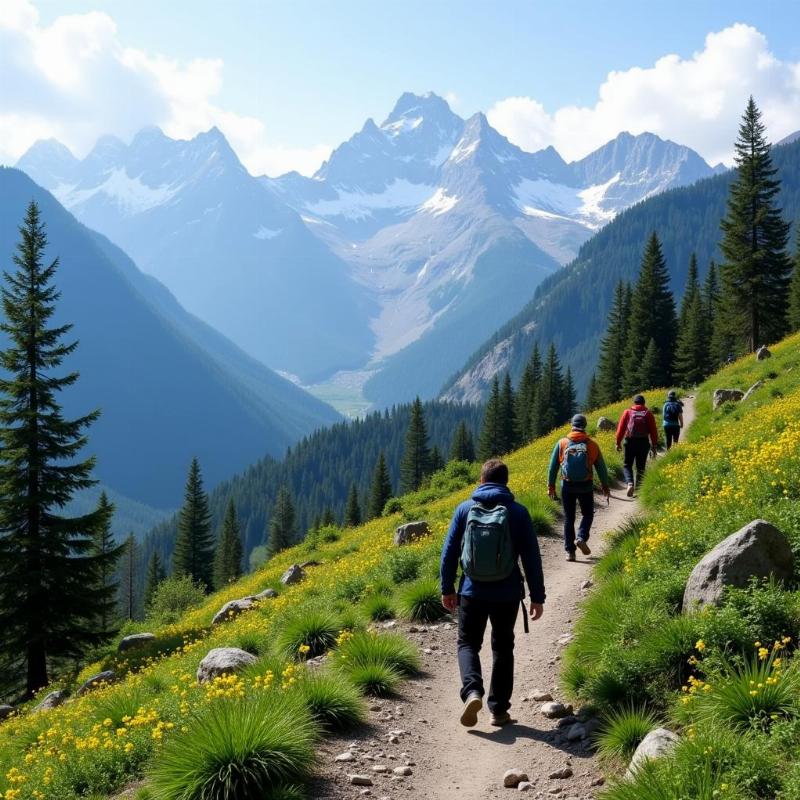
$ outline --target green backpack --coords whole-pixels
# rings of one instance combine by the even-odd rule
[[[461,551],[461,564],[464,574],[476,581],[493,582],[502,580],[510,576],[517,561],[509,526],[508,511],[505,505],[499,504],[490,509],[477,503],[469,510]]]

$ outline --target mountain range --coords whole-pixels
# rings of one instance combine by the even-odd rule
[[[479,113],[463,120],[438,96],[405,93],[380,126],[371,120],[337,149],[311,179],[292,172],[278,178],[251,177],[216,128],[189,141],[174,141],[155,128],[144,129],[128,144],[107,136],[81,161],[55,141],[37,142],[17,165],[50,190],[84,223],[104,234],[131,255],[141,269],[162,281],[188,311],[199,316],[264,364],[291,375],[304,384],[328,380],[341,371],[357,373],[367,399],[380,406],[435,393],[487,338],[523,308],[541,282],[571,260],[584,242],[622,210],[646,198],[715,173],[693,150],[648,134],[623,134],[579,161],[566,163],[552,147],[530,154],[510,143]]]

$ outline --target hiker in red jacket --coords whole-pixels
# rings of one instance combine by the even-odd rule
[[[658,444],[658,435],[655,417],[645,404],[645,398],[640,394],[634,397],[632,407],[625,410],[619,422],[616,434],[616,450],[620,451],[624,447],[624,474],[627,485],[627,496],[634,496],[634,485],[641,485],[644,475],[649,451],[655,455]],[[634,480],[634,463],[636,468],[636,480]]]

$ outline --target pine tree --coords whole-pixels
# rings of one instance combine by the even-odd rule
[[[233,498],[231,498],[228,504],[221,532],[218,538],[214,559],[214,588],[219,589],[242,576],[242,563],[243,551],[240,526]]]
[[[354,481],[350,487],[345,509],[344,522],[344,527],[354,527],[360,525],[362,520],[357,487]]]
[[[633,291],[623,370],[623,390],[627,395],[647,386],[665,386],[672,383],[672,369],[677,333],[677,325],[674,300],[669,287],[669,275],[657,235],[653,233],[648,240],[642,262],[639,278]],[[651,338],[655,349],[655,362],[649,364],[647,374],[644,369],[644,358]]]
[[[702,381],[708,375],[710,346],[704,300],[702,295],[698,289],[693,294],[689,305],[684,310],[685,319],[678,336],[674,369],[675,380],[683,386],[692,386]]]
[[[661,364],[660,355],[655,340],[651,338],[645,351],[639,369],[639,386],[643,389],[653,388],[659,385],[661,373]]]
[[[537,423],[537,428],[534,432],[534,437],[539,437],[548,433],[559,424],[567,420],[563,417],[564,405],[564,379],[560,363],[555,346],[551,343],[543,370],[542,379],[537,393],[534,417]]]
[[[700,293],[697,261],[696,254],[692,252],[690,259],[685,290],[681,303],[678,315],[678,331],[679,333],[686,323],[688,311],[694,300],[694,297]]]
[[[497,376],[493,380],[491,392],[485,408],[483,423],[479,436],[478,447],[478,458],[481,462],[500,455],[503,447],[500,417],[501,409],[501,403],[500,388]]]
[[[506,371],[500,395],[499,416],[500,439],[501,449],[500,454],[506,454],[517,448],[519,443],[519,435],[516,414],[516,400],[509,372]]]
[[[293,544],[296,536],[296,518],[294,505],[288,487],[284,485],[280,489],[277,496],[272,517],[270,521],[269,538],[267,545],[267,551],[270,558]]]
[[[173,559],[173,571],[175,575],[188,575],[196,582],[208,589],[212,587],[213,575],[214,543],[211,531],[210,515],[207,495],[203,489],[202,476],[197,458],[193,458],[190,467],[185,489],[184,502],[179,514],[178,531]]]
[[[601,397],[599,383],[597,379],[596,372],[593,372],[589,383],[585,403],[585,407],[589,410],[593,410],[599,408],[603,403]]]
[[[98,631],[107,639],[114,635],[118,629],[114,624],[117,617],[117,605],[118,585],[115,575],[119,561],[124,549],[124,545],[117,545],[114,538],[111,525],[114,512],[114,506],[108,499],[104,490],[99,497],[98,508],[102,521],[95,532],[93,552],[101,558],[100,567],[97,578],[98,587],[104,590],[106,598],[98,607]]]
[[[775,203],[780,188],[760,112],[750,96],[735,145],[736,178],[730,187],[726,215],[721,224],[723,238],[720,247],[725,260],[720,268],[724,309],[728,315],[726,322],[730,337],[737,351],[746,348],[752,353],[759,345],[779,340],[786,332],[787,299],[791,266],[787,250],[789,224],[783,220],[781,208]]]
[[[330,506],[326,506],[322,514],[320,523],[320,527],[328,527],[336,525],[336,519],[333,510]]]
[[[23,675],[27,697],[48,683],[48,663],[78,656],[104,639],[97,622],[114,590],[100,584],[100,575],[115,559],[114,553],[97,554],[93,540],[106,520],[101,508],[79,517],[67,517],[62,511],[75,492],[92,486],[93,458],[76,461],[87,444],[86,429],[99,417],[97,411],[70,421],[64,418],[56,395],[79,380],[77,372],[59,376],[52,373],[78,346],[61,342],[71,325],[49,327],[60,295],[54,284],[58,258],[45,267],[46,232],[37,205],[31,201],[20,231],[21,239],[13,258],[17,272],[6,273],[2,296],[3,318],[0,329],[8,346],[0,354],[0,648],[4,675],[11,676],[15,692],[17,677]]]
[[[439,471],[445,466],[445,462],[440,450],[439,450],[438,446],[434,445],[431,450],[430,463],[430,468],[431,474]]]
[[[609,314],[606,332],[600,344],[600,355],[598,365],[597,394],[598,406],[615,402],[623,397],[623,360],[625,352],[629,322],[630,288],[621,280],[616,286],[613,303]]]
[[[138,549],[134,534],[131,532],[125,541],[122,571],[122,580],[120,586],[120,598],[123,615],[127,620],[133,620],[136,615],[136,596]]]
[[[474,462],[476,457],[473,437],[463,419],[457,428],[453,440],[450,453],[450,460]]]
[[[156,589],[166,576],[160,557],[157,551],[153,551],[147,567],[144,596],[143,599],[145,611],[149,607]]]
[[[568,367],[563,385],[563,391],[560,415],[563,421],[569,420],[576,412],[577,406],[577,397],[573,378],[571,368]]]
[[[404,455],[401,464],[400,471],[401,491],[405,493],[418,490],[423,481],[430,473],[430,453],[423,407],[419,397],[417,397],[412,406],[410,423],[406,434]]]
[[[792,274],[789,291],[788,323],[790,331],[794,332],[800,330],[800,221],[796,225],[796,240]]]
[[[516,414],[520,443],[527,443],[531,441],[538,426],[533,414],[536,404],[536,396],[542,376],[542,362],[538,344],[535,343],[529,359],[523,372],[517,392],[516,401]]]
[[[370,492],[367,513],[369,518],[376,518],[382,516],[385,505],[392,496],[392,486],[384,452],[381,450],[374,472]]]

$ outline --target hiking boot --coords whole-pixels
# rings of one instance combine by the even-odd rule
[[[634,494],[634,484],[632,483],[628,483],[627,486],[627,491],[626,493],[628,497],[632,497]]]
[[[508,712],[504,712],[500,714],[492,714],[490,720],[490,725],[497,727],[502,727],[512,722],[513,720]]]
[[[576,546],[582,553],[582,554],[587,556],[591,554],[591,550],[588,545],[586,541],[582,539],[576,539]]]
[[[477,692],[473,692],[466,699],[460,719],[460,723],[466,727],[474,727],[477,722],[478,714],[482,708],[482,698]]]
[[[575,552],[568,552],[566,556],[566,561],[570,562],[574,562],[576,561],[576,557]]]

